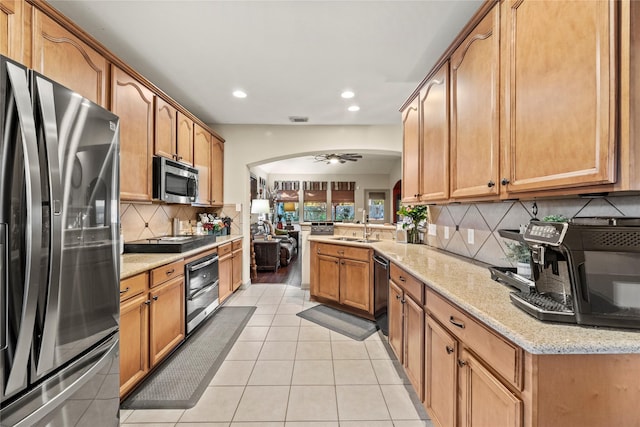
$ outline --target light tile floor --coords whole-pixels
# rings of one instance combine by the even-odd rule
[[[369,427],[433,427],[406,378],[398,368],[398,362],[388,351],[383,341],[386,337],[376,333],[361,343],[297,317],[296,313],[314,305],[309,299],[309,292],[293,286],[268,284],[254,284],[235,293],[226,305],[254,305],[258,308],[195,407],[187,410],[121,410],[121,425],[125,427]]]

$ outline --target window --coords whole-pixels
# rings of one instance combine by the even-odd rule
[[[299,222],[299,187],[300,185],[298,181],[274,181],[274,189],[276,192],[276,196],[275,213],[277,221],[283,221],[287,224],[295,223]]]
[[[276,202],[276,217],[282,217],[286,224],[293,223],[299,223],[299,202]]]
[[[304,187],[303,217],[305,222],[322,221],[327,221],[327,182],[315,181],[306,181],[303,183]]]
[[[331,182],[331,188],[332,214],[331,216],[334,221],[351,222],[355,220],[355,198],[354,193],[356,182]]]
[[[369,221],[378,222],[385,222],[385,210],[386,196],[385,192],[371,191],[368,197],[368,207]]]

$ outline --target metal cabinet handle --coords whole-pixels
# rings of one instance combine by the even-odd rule
[[[458,359],[458,364],[460,368],[462,368],[468,364],[469,363],[461,359]]]
[[[459,328],[464,329],[465,327],[464,323],[460,321],[458,321],[452,316],[450,316],[450,320],[449,318],[450,323]]]
[[[510,180],[506,178],[503,178],[501,181],[501,185],[504,185],[502,186],[509,184],[510,182]]]
[[[396,299],[399,300],[403,297],[400,295],[396,295]]]
[[[150,306],[151,301],[152,300],[147,300],[143,303],[148,306],[149,304]]]
[[[129,291],[130,289],[130,287],[125,288],[127,289],[121,290],[120,291],[120,295],[121,295]]]
[[[172,269],[167,271],[166,274],[166,275],[170,275],[174,273],[175,272],[175,268]]]
[[[154,296],[151,298],[155,301],[159,300],[158,299],[158,296],[156,296],[158,295]]]
[[[399,280],[402,282],[406,282],[406,278],[402,276],[399,276]]]
[[[340,263],[336,260],[335,262],[334,260],[335,264],[336,264]]]
[[[495,186],[495,182],[492,180],[490,180],[487,184],[488,187],[490,188]]]
[[[450,346],[445,346],[447,354],[452,354],[454,352],[454,348]]]

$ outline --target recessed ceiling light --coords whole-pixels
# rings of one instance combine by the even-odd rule
[[[342,91],[341,97],[345,99],[350,99],[354,97],[355,96],[354,92],[350,91],[344,91],[343,93]]]
[[[233,92],[233,96],[237,98],[245,98],[247,97],[247,93],[241,90],[236,90]]]
[[[352,112],[356,112],[360,110],[360,107],[356,105],[352,105],[348,107],[348,111]]]

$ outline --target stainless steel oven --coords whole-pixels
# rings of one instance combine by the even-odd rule
[[[219,284],[218,255],[214,254],[202,258],[190,263],[185,266],[186,284],[186,330],[188,335],[212,313],[213,313],[219,304]]]

